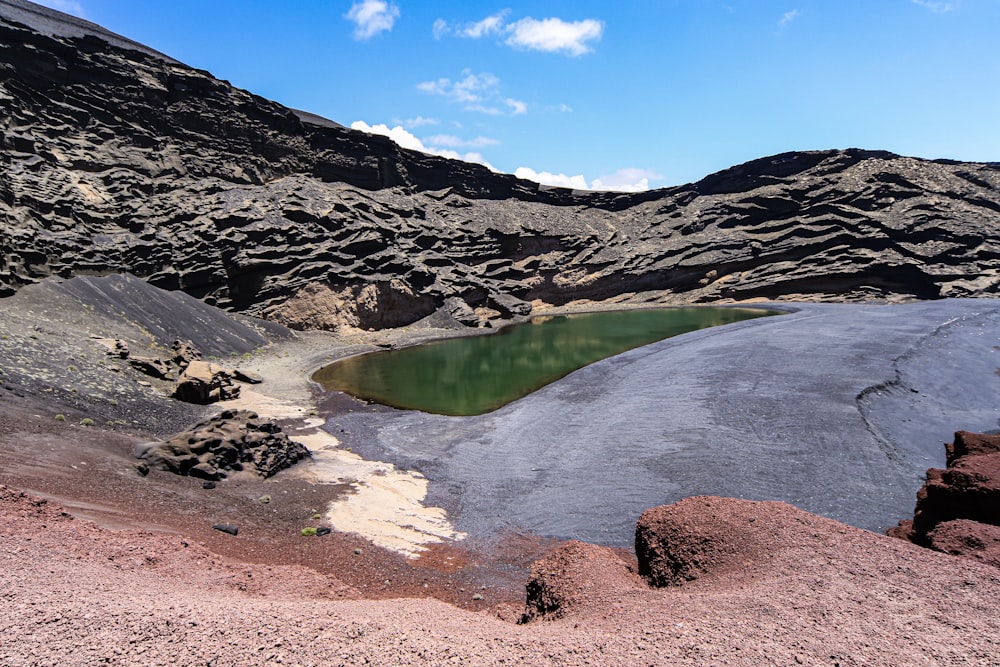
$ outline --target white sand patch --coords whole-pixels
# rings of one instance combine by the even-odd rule
[[[302,470],[319,482],[350,482],[356,492],[329,504],[326,517],[332,527],[340,531],[357,533],[377,545],[414,558],[430,544],[463,539],[465,534],[454,530],[443,508],[425,506],[423,502],[427,493],[427,480],[420,472],[400,470],[390,463],[366,460],[353,453],[337,448],[338,440],[327,432],[318,432],[294,437],[313,452],[313,464]]]
[[[263,419],[276,419],[299,418],[305,416],[308,411],[300,405],[278,398],[267,395],[251,389],[246,385],[240,385],[240,396],[234,399],[218,402],[218,405],[226,409],[239,409],[257,412]]]

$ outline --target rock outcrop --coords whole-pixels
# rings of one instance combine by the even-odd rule
[[[890,530],[889,534],[940,551],[981,561],[1000,567],[1000,436],[957,431],[953,442],[946,445],[946,469],[928,469],[926,484],[918,491],[913,520],[901,521],[899,526]]]
[[[186,402],[205,405],[219,401],[238,398],[240,394],[240,388],[234,382],[235,377],[234,372],[219,365],[198,360],[189,363],[179,377],[173,393],[173,397]]]
[[[216,416],[201,422],[163,442],[139,446],[136,456],[149,465],[180,475],[191,476],[213,481],[223,479],[233,473],[246,471],[267,478],[309,456],[308,450],[302,445],[289,439],[277,423],[260,419],[256,413],[243,410],[226,410]]]
[[[2,0],[0,9],[0,248],[0,295],[43,278],[128,271],[159,287],[183,292],[228,309],[274,316],[294,326],[394,326],[445,308],[475,327],[538,300],[553,304],[642,293],[640,298],[679,303],[764,298],[904,299],[997,294],[1000,281],[1000,165],[913,159],[879,151],[843,150],[789,153],[753,161],[709,176],[698,183],[635,194],[593,193],[547,188],[481,167],[403,149],[384,137],[368,135],[282,107],[93,26],[21,1]],[[341,302],[337,316],[322,315],[315,306],[329,300]]]

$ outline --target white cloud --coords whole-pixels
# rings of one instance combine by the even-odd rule
[[[609,175],[603,175],[593,180],[590,189],[597,190],[631,192],[647,191],[650,187],[649,181],[663,179],[662,175],[650,170],[634,168],[623,168]]]
[[[508,113],[513,116],[526,114],[528,109],[526,102],[510,98],[503,98],[500,94],[500,79],[489,73],[474,73],[466,69],[460,79],[454,81],[448,78],[440,78],[436,80],[417,83],[417,89],[427,93],[443,97],[453,103],[463,104],[465,110],[496,116]]]
[[[85,17],[85,11],[81,3],[75,0],[34,0],[39,4],[64,13],[74,15],[81,18]]]
[[[370,125],[363,121],[355,121],[351,123],[351,129],[359,130],[369,133],[387,136],[400,146],[404,148],[425,152],[429,152],[420,139],[400,126],[390,128],[385,124]]]
[[[440,134],[425,138],[425,142],[433,146],[454,148],[459,147],[467,147],[480,148],[493,145],[498,145],[500,141],[488,137],[478,136],[473,139],[466,139],[453,135]]]
[[[522,115],[527,113],[527,103],[511,98],[505,98],[504,103],[511,108],[511,115]]]
[[[582,175],[569,176],[561,173],[557,174],[543,171],[539,172],[527,167],[519,167],[513,174],[517,177],[547,185],[583,190],[617,191],[624,192],[637,192],[650,189],[649,180],[654,179],[662,179],[661,175],[649,170],[630,168],[621,169],[609,175],[602,176],[594,180],[588,185],[586,178]]]
[[[796,9],[784,13],[782,17],[778,23],[778,27],[782,29],[784,28],[797,18],[799,15],[799,11]]]
[[[400,15],[400,10],[396,5],[380,0],[360,0],[352,5],[345,18],[355,23],[354,38],[358,40],[367,40],[380,32],[391,30],[396,20]]]
[[[445,35],[451,33],[464,38],[477,39],[491,35],[506,36],[504,43],[510,46],[549,52],[560,52],[573,56],[578,56],[593,50],[588,43],[600,39],[603,33],[604,22],[594,19],[587,19],[579,21],[566,21],[553,17],[540,20],[528,17],[509,23],[505,22],[510,10],[506,9],[476,22],[451,26],[441,18],[434,22],[433,35],[439,39]]]
[[[584,175],[568,176],[564,174],[554,174],[550,172],[537,172],[530,168],[524,167],[520,167],[515,170],[514,175],[519,178],[533,181],[541,184],[576,189],[589,189]]]
[[[538,20],[528,17],[515,22],[505,28],[510,33],[505,43],[512,46],[548,52],[563,52],[573,56],[579,56],[592,50],[588,42],[600,39],[605,25],[600,21],[589,19],[567,23],[557,18],[549,18]]]
[[[442,157],[480,164],[495,172],[497,171],[479,152],[468,152],[463,154],[451,149],[425,145],[420,139],[400,126],[390,128],[385,124],[370,125],[364,121],[353,121],[350,127],[355,130],[386,136],[403,148],[419,151],[425,153]],[[475,143],[481,141],[499,143],[486,138],[480,137],[470,143],[462,144],[472,146],[492,145],[489,143]],[[431,139],[438,138],[449,135],[440,135]]]
[[[449,26],[445,20],[439,18],[434,21],[432,28],[432,34],[435,39],[440,39],[449,32]]]
[[[474,74],[469,70],[463,70],[463,77],[455,82],[447,78],[440,78],[434,81],[418,83],[417,88],[421,91],[445,97],[454,102],[467,103],[476,103],[494,95],[500,82],[497,77],[489,73]]]
[[[457,31],[460,36],[474,39],[482,37],[486,35],[499,33],[504,30],[505,17],[509,12],[509,10],[504,10],[496,14],[489,16],[478,22],[468,24]]]
[[[438,125],[439,121],[434,118],[429,118],[421,116],[416,116],[418,117],[403,120],[402,124],[407,127],[414,128],[428,126]]]
[[[915,4],[926,8],[935,13],[945,13],[953,11],[958,8],[960,2],[957,0],[953,2],[947,2],[928,0],[910,0]]]
[[[559,111],[564,112],[570,113],[573,112],[573,108],[568,105],[564,103],[563,103],[559,105]]]

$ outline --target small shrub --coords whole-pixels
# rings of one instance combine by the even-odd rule
[[[306,527],[301,530],[301,536],[315,536],[317,531],[316,527]]]
[[[322,519],[322,514],[318,513],[314,513],[312,517],[315,521],[316,520]]]
[[[65,415],[61,414],[58,414],[54,417],[56,421],[64,422],[66,419]]]
[[[81,419],[80,424],[82,426],[89,427],[94,425],[94,420],[88,417],[86,418]]]

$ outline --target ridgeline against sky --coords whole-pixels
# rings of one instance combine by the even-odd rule
[[[177,0],[169,3],[139,3],[128,0],[46,0],[43,4],[84,17],[260,95],[362,129],[390,134],[400,145],[485,164],[503,172],[563,186],[629,190],[691,182],[711,172],[764,155],[788,151],[861,146],[928,158],[995,162],[1000,154],[1000,133],[995,131],[995,111],[1000,105],[1000,88],[992,84],[1000,67],[1000,51],[995,45],[1000,6],[995,0],[849,0],[834,3],[815,0],[688,0],[611,3],[593,1],[468,3],[371,0],[294,3]]]

